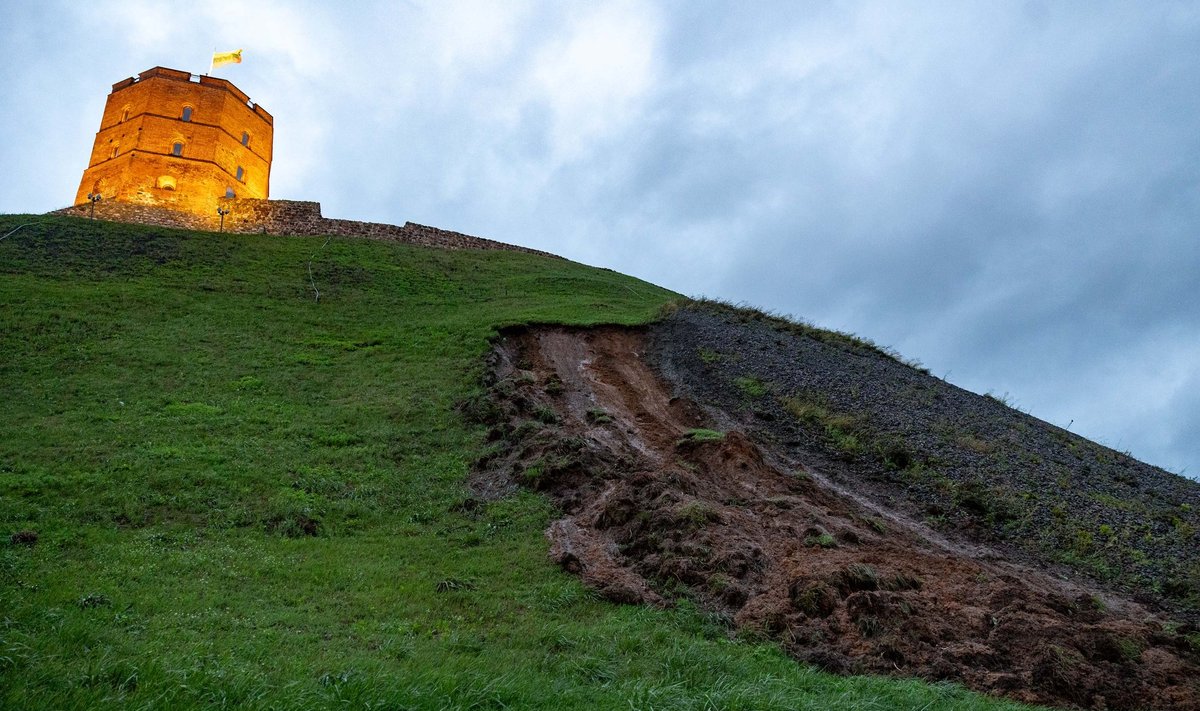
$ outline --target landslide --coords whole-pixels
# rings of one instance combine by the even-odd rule
[[[492,353],[489,397],[473,410],[491,424],[492,451],[477,464],[472,483],[478,495],[494,499],[522,486],[548,493],[563,514],[547,530],[552,558],[610,600],[663,606],[685,597],[723,617],[740,633],[770,635],[798,659],[844,673],[879,673],[958,681],[969,687],[1027,702],[1086,708],[1200,709],[1200,663],[1194,626],[1153,607],[1150,594],[1139,602],[1086,577],[1037,568],[1027,549],[1011,543],[1016,519],[992,516],[1000,488],[975,491],[978,507],[965,502],[962,484],[931,494],[906,472],[943,461],[933,434],[904,438],[905,414],[885,420],[887,393],[915,382],[935,388],[951,388],[862,343],[721,307],[701,306],[682,310],[648,330],[538,328],[505,331]],[[826,379],[841,375],[859,383],[856,402],[879,405],[849,415]],[[871,383],[903,372],[900,383]],[[968,429],[980,441],[996,431]]]
[[[980,396],[938,379],[859,339],[712,302],[702,302],[677,311],[650,332],[647,357],[651,365],[666,376],[677,394],[703,404],[726,421],[793,458],[820,469],[832,480],[960,540],[981,541],[1036,565],[1053,563],[1167,610],[1194,625],[1200,622],[1200,483],[1139,461],[1012,408],[1001,397]]]

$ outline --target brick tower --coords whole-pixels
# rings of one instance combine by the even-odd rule
[[[158,67],[112,85],[87,168],[84,172],[74,204],[87,204],[89,192],[100,194],[104,200],[155,206],[209,217],[215,214],[220,199],[228,197],[267,199],[273,139],[273,117],[227,80]]]

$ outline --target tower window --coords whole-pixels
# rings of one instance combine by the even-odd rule
[[[181,119],[186,122],[191,121],[193,110],[191,106],[184,106],[182,112]]]
[[[244,178],[245,174],[244,168],[242,166],[238,166],[236,172],[236,180],[244,182]]]
[[[182,154],[183,142],[177,142],[173,144],[172,154],[175,156],[181,156]]]
[[[234,189],[231,187],[227,187],[225,194],[225,198],[234,198],[236,197]]]
[[[130,111],[130,107],[124,107],[122,113],[121,122],[128,120],[129,113]]]
[[[248,146],[250,138],[249,132],[243,132],[241,142],[243,146]]]
[[[119,153],[119,142],[113,145],[111,152],[110,158],[116,158]]]

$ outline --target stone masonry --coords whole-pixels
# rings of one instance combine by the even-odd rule
[[[319,202],[238,198],[220,200],[221,208],[229,211],[224,220],[224,232],[245,234],[296,235],[325,235],[363,238],[447,249],[475,249],[516,251],[555,257],[550,253],[410,222],[400,225],[366,222],[322,217]],[[95,219],[204,231],[215,231],[220,228],[219,214],[204,215],[154,206],[102,200],[94,205]],[[93,205],[82,204],[57,210],[50,214],[89,217]]]
[[[160,67],[156,67],[112,85],[91,154],[74,202],[86,205],[90,194],[101,194],[103,201],[155,206],[203,215],[215,212],[219,200],[227,196],[264,199],[269,197],[269,178],[273,147],[273,117],[227,80]]]
[[[156,67],[114,84],[73,206],[50,213],[191,230],[280,235],[322,235],[356,237],[449,249],[490,249],[518,251],[553,256],[543,252],[414,223],[396,225],[324,218],[318,202],[267,199],[273,147],[274,118],[227,80]]]

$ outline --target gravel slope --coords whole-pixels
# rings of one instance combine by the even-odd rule
[[[675,385],[676,395],[690,398],[759,440],[776,444],[796,460],[812,465],[848,489],[915,516],[959,541],[980,541],[1024,554],[1030,562],[1062,564],[1143,600],[1155,600],[1195,624],[1200,608],[1200,483],[1148,465],[1009,407],[994,398],[971,393],[911,367],[867,344],[747,310],[703,301],[680,309],[649,332],[647,360]]]

